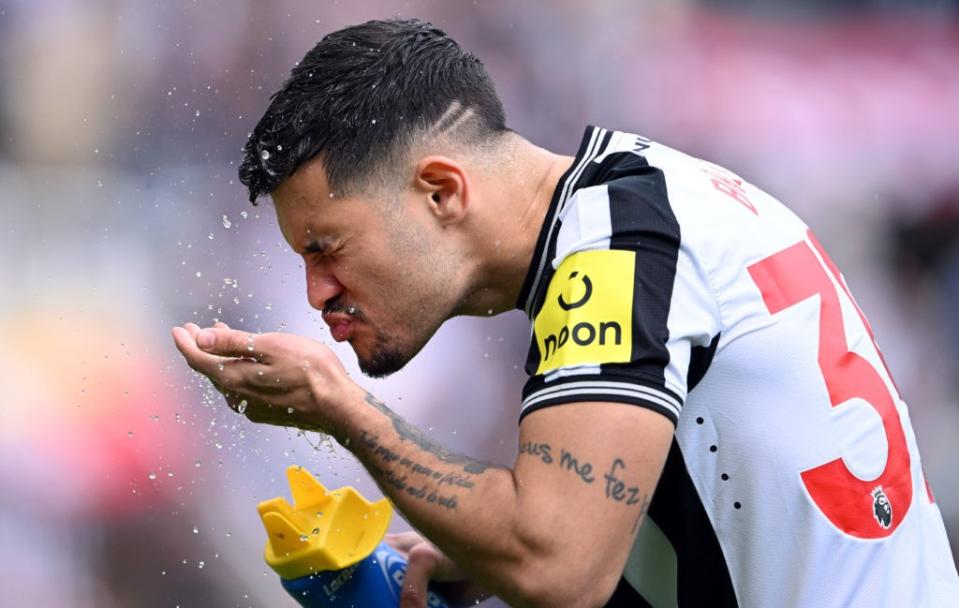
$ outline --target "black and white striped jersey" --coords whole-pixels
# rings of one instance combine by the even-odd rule
[[[628,403],[658,411],[676,424],[676,434],[662,476],[610,606],[959,606],[959,583],[939,511],[924,479],[907,408],[890,376],[866,320],[838,270],[805,224],[781,203],[729,171],[634,134],[589,127],[574,162],[556,187],[518,303],[533,324],[521,418],[538,409],[585,401]]]

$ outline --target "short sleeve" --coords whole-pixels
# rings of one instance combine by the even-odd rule
[[[645,173],[578,190],[560,213],[550,271],[538,287],[532,313],[533,329],[526,370],[530,377],[524,388],[521,418],[538,409],[574,402],[595,401],[627,403],[655,410],[677,423],[687,392],[702,376],[716,347],[721,323],[705,268],[682,237],[681,227],[670,205],[661,171],[651,167]]]

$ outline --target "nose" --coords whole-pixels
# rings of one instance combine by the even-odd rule
[[[306,270],[307,296],[310,305],[317,310],[323,310],[328,301],[336,297],[344,291],[343,285],[337,280],[333,274],[318,265],[308,265]]]

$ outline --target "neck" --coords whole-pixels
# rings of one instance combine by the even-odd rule
[[[487,316],[514,309],[531,263],[537,240],[557,184],[574,159],[569,156],[557,155],[516,136],[516,140],[496,170],[490,172],[486,181],[486,212],[476,240],[476,259],[483,261],[477,266],[472,282],[473,287],[462,303],[459,314]]]

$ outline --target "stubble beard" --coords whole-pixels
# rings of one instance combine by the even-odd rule
[[[384,344],[380,344],[378,338],[378,342],[370,356],[366,357],[358,357],[357,361],[360,369],[363,374],[371,378],[384,378],[402,369],[409,361],[412,357],[406,355],[398,349]]]
[[[400,370],[418,353],[422,345],[412,348],[402,348],[394,336],[377,331],[374,344],[369,355],[364,357],[357,353],[358,366],[363,374],[372,378],[384,378]]]
[[[398,336],[383,331],[377,328],[374,329],[374,343],[369,356],[362,356],[357,352],[358,366],[363,374],[372,378],[384,378],[400,370],[415,357],[431,338],[442,323],[441,321],[434,326],[428,323],[408,327],[413,337],[405,344]],[[424,318],[422,314],[417,318]]]

